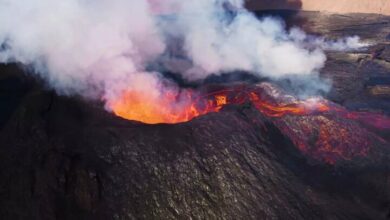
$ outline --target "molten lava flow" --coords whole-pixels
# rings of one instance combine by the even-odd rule
[[[383,139],[368,132],[362,124],[379,129],[390,129],[390,118],[379,114],[366,112],[352,112],[335,104],[319,98],[300,101],[290,96],[284,96],[277,92],[267,91],[270,87],[263,87],[235,86],[228,88],[219,89],[209,92],[196,92],[190,89],[183,90],[179,92],[166,92],[154,97],[147,96],[143,93],[133,91],[124,93],[121,98],[110,103],[109,107],[119,116],[131,120],[139,121],[150,124],[163,123],[173,124],[188,121],[196,117],[212,112],[218,112],[226,105],[232,104],[239,105],[250,103],[261,113],[271,118],[274,124],[305,154],[330,164],[334,164],[340,160],[349,160],[355,157],[361,157],[367,154],[374,143],[382,143]]]
[[[329,107],[324,103],[318,102],[314,100],[310,100],[302,101],[290,104],[282,105],[273,105],[259,98],[259,95],[254,92],[250,92],[250,98],[254,106],[261,112],[268,116],[273,117],[281,117],[287,114],[300,115],[306,115],[320,112],[324,112],[329,111]]]
[[[390,119],[379,114],[364,112],[351,112],[337,105],[330,103],[323,99],[309,99],[301,101],[296,100],[286,103],[274,102],[276,98],[265,95],[263,91],[256,87],[237,86],[227,89],[222,89],[207,93],[203,95],[190,89],[183,90],[179,93],[171,92],[167,92],[163,93],[156,98],[152,98],[143,93],[134,91],[124,93],[120,99],[112,101],[109,106],[115,114],[126,119],[138,121],[150,124],[165,123],[173,124],[176,123],[186,122],[194,118],[208,113],[220,111],[224,105],[234,104],[238,105],[246,103],[251,103],[258,110],[269,117],[282,117],[286,115],[295,115],[299,116],[308,115],[312,115],[326,112],[336,114],[345,118],[357,121],[375,128],[384,129],[390,129]]]
[[[290,104],[274,104],[261,97],[258,91],[251,91],[246,88],[239,87],[237,88],[226,89],[208,93],[203,96],[191,90],[184,90],[179,94],[165,93],[157,99],[151,99],[142,93],[136,92],[127,92],[118,100],[112,102],[110,106],[113,110],[115,114],[126,119],[144,122],[149,124],[166,123],[173,124],[175,123],[186,122],[196,117],[212,112],[219,112],[223,106],[230,104],[241,104],[250,102],[261,112],[270,117],[281,117],[287,114],[300,115],[304,115],[322,112],[329,111],[329,107],[324,103],[310,100],[297,102]]]
[[[179,94],[165,93],[156,99],[151,99],[143,93],[135,92],[128,92],[124,93],[121,99],[115,101],[110,104],[111,109],[113,109],[114,113],[119,116],[129,120],[133,120],[143,122],[148,124],[167,123],[171,124],[183,122],[186,122],[196,117],[212,112],[218,112],[222,107],[222,106],[227,104],[227,98],[225,95],[216,93],[212,99],[203,98],[191,90],[184,90]]]

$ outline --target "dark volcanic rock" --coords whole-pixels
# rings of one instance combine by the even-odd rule
[[[306,125],[314,139],[320,135],[318,128],[322,122],[329,123],[335,133],[343,130],[337,127],[356,123],[321,115],[303,117],[291,116],[281,119],[269,119],[250,105],[225,107],[221,112],[207,115],[186,123],[171,125],[146,125],[121,119],[103,110],[99,103],[93,103],[74,97],[60,97],[25,78],[16,66],[2,66],[0,85],[0,215],[2,219],[387,219],[390,211],[389,158],[387,134],[378,134],[368,128],[360,128],[356,134],[366,133],[375,140],[384,137],[383,144],[371,146],[364,156],[346,158],[340,162],[329,164],[300,151],[294,138]],[[360,34],[379,43],[365,51],[346,53],[331,53],[322,75],[333,79],[334,87],[328,98],[358,110],[365,104],[369,110],[387,112],[389,108],[387,99],[370,94],[367,89],[378,84],[373,77],[387,77],[389,73],[387,54],[388,47],[383,30],[387,28],[384,17],[374,18],[367,15],[354,15],[343,17],[330,17],[312,14],[308,19],[312,26],[328,35]],[[375,22],[379,25],[356,25],[356,21]],[[358,142],[351,141],[350,149]],[[377,28],[370,31],[365,30],[366,27]]]
[[[390,95],[384,87],[390,86],[390,41],[387,37],[390,32],[390,17],[388,16],[365,14],[358,14],[336,15],[309,12],[305,12],[298,15],[299,21],[306,20],[302,24],[304,28],[311,33],[323,35],[329,38],[333,38],[357,35],[361,37],[363,41],[369,42],[372,45],[363,50],[346,52],[329,52],[327,63],[321,73],[322,77],[330,78],[332,82],[332,88],[327,97],[333,101],[337,102],[351,109],[358,110],[366,110],[379,112],[390,113]],[[380,89],[380,92],[371,91],[373,88]],[[382,88],[374,87],[378,85]]]
[[[2,170],[0,177],[1,190],[0,211],[4,219],[136,219],[174,218],[281,219],[373,218],[378,219],[384,217],[388,208],[386,204],[388,198],[386,181],[389,171],[385,162],[377,158],[375,163],[363,166],[356,171],[344,165],[337,168],[305,157],[279,129],[252,107],[231,106],[219,113],[210,114],[187,123],[174,125],[145,125],[116,118],[100,108],[89,107],[82,101],[58,97],[50,93],[36,91],[24,97],[25,101],[2,129],[0,140],[2,144],[0,159]]]

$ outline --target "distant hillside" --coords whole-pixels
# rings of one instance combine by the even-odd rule
[[[390,0],[248,0],[247,7],[252,10],[273,9],[299,9],[311,11],[324,11],[336,13],[370,13],[383,14],[390,15]]]

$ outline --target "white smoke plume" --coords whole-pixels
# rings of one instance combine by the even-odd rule
[[[323,66],[326,59],[323,49],[335,48],[343,50],[362,46],[357,38],[348,39],[330,43],[321,38],[310,39],[305,33],[296,28],[286,32],[282,21],[274,18],[266,18],[259,20],[243,7],[243,0],[196,0],[192,1],[172,0],[161,1],[153,0],[72,0],[63,1],[41,0],[0,0],[0,63],[16,62],[28,66],[32,66],[37,74],[44,79],[61,94],[77,94],[87,97],[104,99],[109,102],[126,90],[133,90],[147,94],[150,99],[158,98],[166,89],[178,91],[171,82],[167,88],[166,83],[158,73],[148,72],[146,67],[154,62],[166,50],[167,37],[176,36],[183,39],[183,51],[192,65],[181,73],[187,80],[196,80],[203,79],[211,74],[239,70],[247,71],[258,75],[279,78],[291,75],[305,75],[316,74]],[[162,22],[162,14],[173,14],[174,19]]]
[[[301,45],[305,45],[308,47],[314,47],[319,48],[323,50],[334,51],[339,51],[358,50],[370,46],[370,43],[362,42],[358,36],[351,36],[332,40],[317,36],[312,36],[308,35],[299,28],[292,28],[290,31],[290,35],[293,40],[297,43]]]
[[[350,50],[368,46],[360,42],[359,38],[355,36],[333,40],[308,35],[298,28],[293,28],[287,32],[283,22],[276,18],[268,17],[260,20],[252,13],[245,9],[243,0],[198,0],[191,3],[174,0],[166,0],[177,9],[176,19],[169,21],[170,29],[183,36],[185,49],[194,65],[190,70],[182,72],[187,79],[201,79],[211,74],[215,74],[237,70],[247,71],[256,74],[273,78],[279,78],[292,75],[309,75],[318,72],[323,66],[326,60],[323,50]]]
[[[68,94],[81,94],[87,96],[111,95],[121,89],[133,88],[148,91],[148,87],[155,86],[157,78],[149,74],[144,73],[144,66],[164,50],[164,45],[158,32],[146,1],[132,0],[117,0],[113,2],[104,0],[76,0],[62,1],[40,0],[15,1],[0,0],[0,44],[4,45],[0,55],[0,62],[17,62],[27,65],[32,65],[37,73],[49,82],[58,92]]]
[[[197,71],[191,71],[185,76],[191,80],[198,77],[202,78],[212,73],[224,72],[236,70],[242,70],[260,74],[264,76],[279,77],[294,74],[310,74],[319,70],[323,65],[326,58],[322,50],[316,48],[312,50],[305,49],[302,45],[294,41],[293,36],[286,32],[281,21],[273,18],[267,18],[259,20],[251,13],[244,9],[242,5],[242,1],[234,1],[230,7],[235,11],[236,15],[230,15],[223,6],[224,1],[199,0],[192,4],[181,3],[181,9],[178,15],[177,24],[184,34],[185,44],[185,48],[197,68]],[[196,72],[202,73],[202,69],[204,74],[192,74]],[[232,19],[228,16],[234,16]]]

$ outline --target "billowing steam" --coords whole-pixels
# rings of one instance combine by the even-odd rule
[[[137,89],[143,89],[142,84],[146,87],[153,86],[156,80],[148,74],[142,73],[146,64],[151,61],[164,50],[164,45],[158,32],[146,1],[138,1],[118,0],[114,2],[103,0],[92,1],[86,0],[76,0],[62,1],[40,0],[14,1],[0,0],[0,40],[3,49],[0,53],[0,62],[19,62],[26,65],[32,65],[37,73],[49,82],[58,92],[68,94],[76,93],[88,96],[95,96],[113,92],[118,88],[133,87]]]
[[[179,8],[181,9],[178,14],[177,23],[178,27],[174,30],[181,30],[185,40],[185,49],[198,71],[192,71],[185,76],[190,79],[197,78],[203,78],[212,73],[225,72],[232,71],[237,69],[273,77],[279,77],[294,74],[310,74],[320,69],[323,65],[326,59],[324,53],[319,49],[307,50],[295,39],[295,35],[291,35],[284,30],[283,23],[277,19],[267,18],[259,21],[253,14],[242,8],[242,1],[231,1],[231,5],[226,6],[226,1],[197,0],[195,3],[189,4],[182,2]],[[197,72],[200,74],[193,74]]]
[[[153,102],[166,92],[179,93],[179,89],[171,82],[167,82],[158,72],[148,72],[148,67],[162,56],[167,56],[169,43],[175,39],[181,39],[180,50],[190,65],[179,72],[186,80],[200,80],[212,74],[238,70],[248,71],[254,74],[276,78],[281,78],[291,75],[307,75],[316,74],[323,66],[326,59],[323,49],[341,50],[358,48],[362,46],[358,38],[351,38],[330,42],[322,38],[308,36],[297,28],[286,31],[282,21],[272,18],[258,19],[243,7],[243,0],[199,0],[193,1],[171,0],[162,1],[152,0],[71,0],[63,1],[41,0],[0,0],[0,63],[17,62],[33,68],[35,73],[44,79],[61,94],[76,94],[93,98],[103,98],[108,105],[125,91],[135,91]]]

